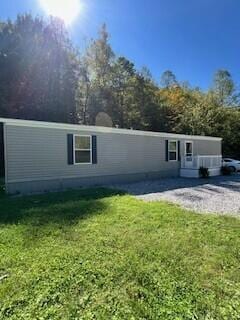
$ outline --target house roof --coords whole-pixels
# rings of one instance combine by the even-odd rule
[[[46,128],[57,129],[62,129],[74,131],[93,131],[97,133],[103,133],[126,134],[131,135],[150,136],[161,137],[165,138],[176,139],[204,140],[215,141],[220,141],[223,139],[219,137],[192,135],[178,134],[161,132],[143,131],[139,130],[125,129],[107,127],[95,126],[91,126],[75,124],[58,123],[41,121],[25,120],[5,118],[0,118],[0,123],[4,123],[8,125],[28,127]]]

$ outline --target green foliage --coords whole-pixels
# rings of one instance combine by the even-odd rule
[[[234,93],[235,87],[234,82],[230,73],[226,70],[218,70],[215,74],[214,78],[213,89],[214,94],[215,94],[219,104],[223,106],[226,105],[233,105],[234,101]]]
[[[111,84],[112,66],[114,59],[114,53],[109,43],[109,35],[106,29],[105,23],[100,30],[98,39],[91,41],[80,61],[81,67],[81,71],[78,84],[76,108],[79,118],[79,123],[90,124],[95,124],[96,115],[100,112],[107,112],[111,117],[111,112],[113,105],[113,94],[111,90]]]
[[[173,74],[173,72],[169,70],[167,70],[162,74],[160,82],[162,87],[167,88],[173,87],[177,85],[178,84],[177,81],[175,74]]]
[[[230,107],[220,105],[215,95],[211,92],[204,93],[197,89],[193,89],[185,86],[174,86],[176,87],[160,89],[158,95],[160,97],[164,97],[165,101],[166,110],[164,114],[165,120],[168,125],[170,133],[171,132],[201,135],[218,136],[223,138],[223,154],[226,156],[238,158],[240,157],[240,108],[234,106]]]
[[[105,189],[90,189],[22,198],[8,198],[0,199],[1,214],[0,219],[0,276],[8,276],[0,282],[0,319],[30,319],[155,319],[174,320],[201,319],[238,320],[240,307],[239,301],[240,281],[239,275],[240,223],[238,219],[208,215],[199,215],[162,202],[156,203],[145,203],[127,195]]]
[[[54,121],[71,122],[76,122],[75,109],[75,92],[78,74],[78,60],[77,55],[71,44],[64,26],[60,20],[52,18],[46,21],[40,18],[34,18],[30,15],[19,15],[15,22],[9,21],[0,24],[0,116],[15,117],[19,118]]]
[[[205,167],[200,167],[199,169],[199,173],[200,177],[204,178],[208,178],[209,176],[209,169]]]
[[[140,71],[135,68],[133,63],[123,56],[116,56],[112,49],[109,39],[109,35],[105,23],[101,28],[97,39],[91,40],[85,51],[80,54],[71,42],[62,22],[56,19],[51,18],[47,20],[29,15],[19,15],[15,21],[0,22],[0,116],[19,118],[77,123],[94,125],[98,112],[106,112],[111,118],[114,126],[145,130],[204,135],[219,136],[223,138],[223,152],[225,156],[240,158],[240,120],[239,93],[230,73],[226,70],[218,70],[215,74],[212,87],[206,92],[202,91],[198,88],[192,88],[187,82],[179,83],[172,71],[168,70],[163,73],[161,79],[161,86],[155,83],[148,69],[144,66]]]

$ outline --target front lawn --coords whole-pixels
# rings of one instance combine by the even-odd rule
[[[182,319],[229,320],[240,319],[240,219],[195,214],[165,203],[145,203],[128,196],[104,189],[86,190],[21,198],[0,198],[0,319],[34,320],[39,319],[164,319]]]

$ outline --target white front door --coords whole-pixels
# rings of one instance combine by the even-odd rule
[[[193,142],[191,141],[186,141],[185,144],[185,166],[188,168],[192,168],[193,166]]]

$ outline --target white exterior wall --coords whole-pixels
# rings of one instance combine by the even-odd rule
[[[192,140],[194,144],[194,155],[198,154],[205,155],[221,155],[221,139],[217,139],[204,137],[192,137],[180,135],[174,135],[127,130],[67,125],[48,125],[44,123],[32,122],[23,122],[15,120],[15,122],[4,123],[5,141],[6,184],[7,188],[10,193],[21,192],[25,193],[57,189],[85,184],[103,183],[112,180],[107,177],[114,177],[113,181],[120,180],[124,177],[128,180],[138,178],[143,179],[148,177],[175,176],[179,176],[180,161],[165,161],[165,140],[176,140],[181,142],[181,155],[184,155],[184,141]],[[67,151],[67,134],[97,135],[97,164],[85,164],[69,165]]]
[[[97,164],[86,164],[68,165],[67,156],[67,134],[71,133],[75,133],[68,130],[34,128],[11,126],[6,126],[7,160],[7,176],[8,182],[12,182],[46,178],[65,177],[83,177],[122,174],[139,173],[161,171],[179,169],[179,161],[165,161],[165,142],[164,138],[153,137],[115,134],[90,132],[84,132],[82,134],[97,135]],[[81,133],[80,129],[77,134]]]

